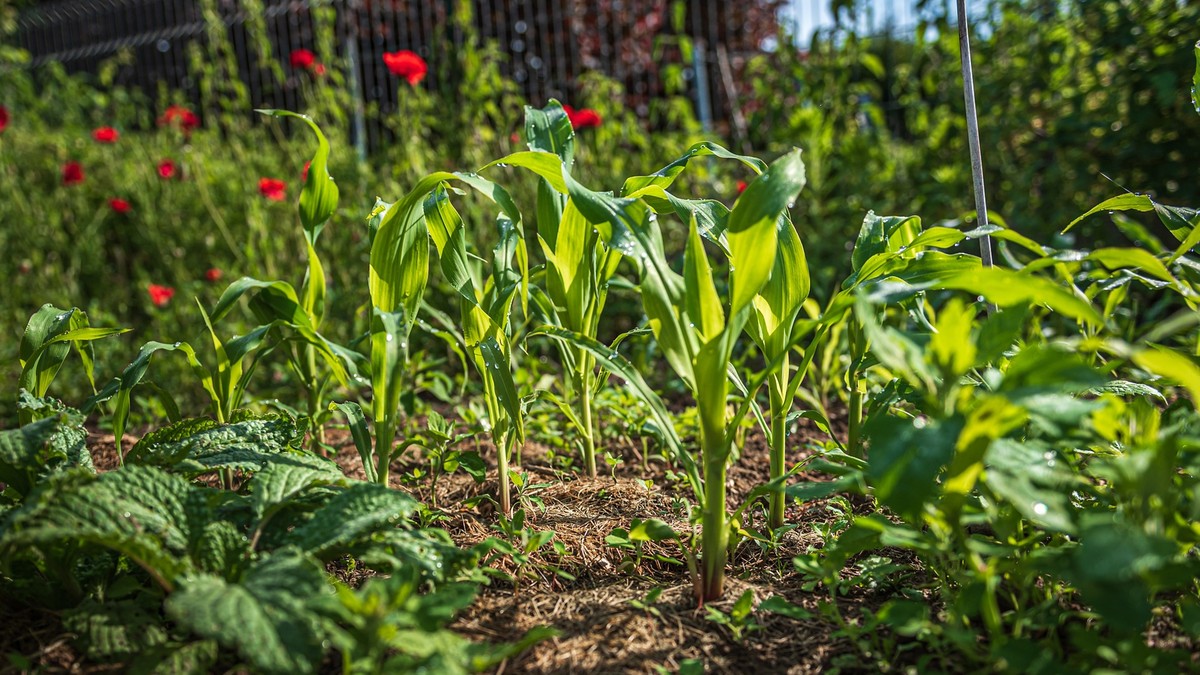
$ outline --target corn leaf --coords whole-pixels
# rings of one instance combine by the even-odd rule
[[[703,344],[719,335],[725,326],[724,311],[712,275],[712,271],[694,220],[690,224],[686,250],[684,260],[684,279],[686,311],[692,325],[698,333]]]
[[[336,210],[339,194],[337,185],[328,172],[328,162],[330,151],[329,143],[319,127],[311,117],[285,110],[261,109],[258,112],[276,117],[288,117],[302,120],[314,133],[318,142],[318,146],[310,162],[306,180],[300,196],[300,216],[310,248],[314,246],[325,224]],[[324,287],[323,278],[320,286]],[[314,257],[310,252],[310,260]]]
[[[621,191],[621,196],[628,196],[649,186],[654,186],[665,189],[671,185],[693,159],[700,157],[715,157],[734,160],[740,162],[749,168],[756,174],[760,174],[768,168],[763,161],[754,157],[736,154],[715,143],[705,141],[694,145],[682,156],[650,175],[630,177],[625,182]]]
[[[778,246],[777,220],[789,207],[805,184],[804,166],[800,150],[796,149],[776,161],[757,179],[752,182],[738,200],[729,216],[727,236],[729,242],[732,290],[730,316],[736,315],[751,302],[768,280],[774,263]]]
[[[526,141],[530,150],[558,155],[564,165],[569,168],[573,165],[575,139],[574,130],[568,117],[558,101],[551,98],[549,105],[542,109],[525,106],[525,121]]]

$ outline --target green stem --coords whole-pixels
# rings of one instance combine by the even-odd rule
[[[314,454],[326,456],[323,446],[324,438],[324,430],[317,419],[322,410],[320,385],[317,380],[316,356],[314,347],[310,344],[305,346],[305,366],[304,379],[307,391],[307,410],[309,418],[309,437],[310,451]]]
[[[396,424],[393,415],[387,414],[381,422],[377,421],[375,426],[376,430],[376,480],[379,484],[389,485],[390,458],[396,429]]]
[[[718,600],[723,594],[728,537],[726,506],[726,475],[725,456],[720,456],[714,461],[709,461],[710,455],[721,455],[725,453],[709,453],[706,446],[705,473],[705,485],[706,505],[702,517],[702,596],[697,599],[701,602]]]
[[[481,368],[485,390],[485,401],[487,405],[489,419],[491,423],[491,435],[496,449],[498,470],[499,497],[502,514],[507,517],[511,515],[511,488],[509,474],[509,436],[513,434],[511,427],[515,420],[505,425],[501,420],[501,408],[497,396],[494,381],[485,368]]]
[[[784,475],[787,469],[786,465],[787,417],[790,410],[790,402],[785,402],[787,387],[787,359],[785,359],[780,375],[771,378],[768,386],[770,398],[771,432],[770,465],[770,479],[774,480]],[[781,527],[784,523],[784,513],[786,506],[786,494],[782,492],[770,494],[769,525],[772,529]]]
[[[580,354],[580,370],[578,379],[581,428],[580,430],[583,438],[583,456],[588,478],[597,478],[597,471],[595,453],[595,439],[593,430],[590,373],[590,365],[584,355]]]
[[[861,434],[863,396],[861,388],[858,368],[866,351],[865,338],[856,319],[851,318],[849,336],[851,356],[850,368],[847,374],[848,396],[848,422],[847,453],[854,457],[862,459]]]
[[[509,474],[509,457],[511,432],[506,432],[496,445],[497,450],[499,482],[499,496],[501,511],[505,517],[512,517],[511,488]]]

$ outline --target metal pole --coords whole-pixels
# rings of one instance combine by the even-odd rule
[[[707,62],[704,40],[695,40],[693,51],[693,67],[696,85],[697,107],[703,131],[707,133],[712,131],[713,123],[713,114],[708,79]]]
[[[979,227],[988,227],[988,222],[985,188],[983,175],[980,143],[970,50],[968,21],[964,0],[957,0],[957,16],[967,122],[975,202]],[[993,267],[993,261],[990,234],[980,238],[980,251],[982,262],[985,267]]]

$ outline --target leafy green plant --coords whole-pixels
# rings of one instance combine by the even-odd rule
[[[485,464],[477,452],[456,450],[452,448],[474,437],[469,433],[458,433],[454,423],[447,420],[434,410],[427,412],[425,433],[415,443],[424,449],[430,468],[430,506],[437,509],[437,482],[444,473],[452,473],[461,467],[478,482],[484,481]]]
[[[610,283],[623,256],[621,250],[610,246],[567,195],[555,191],[546,177],[539,177],[537,210],[538,240],[545,258],[544,287],[532,296],[547,324],[594,339],[597,335]],[[585,348],[556,340],[565,376],[562,380],[565,404],[560,407],[580,435],[581,454],[587,476],[595,478],[597,474],[595,425],[593,421],[593,399],[607,378],[596,372],[595,360]],[[557,154],[565,172],[573,168],[575,138],[571,123],[558,101],[541,110],[526,107],[526,134],[529,151]]]
[[[21,370],[19,386],[38,398],[44,397],[59,370],[73,348],[83,362],[85,376],[94,389],[93,354],[90,342],[95,340],[120,334],[129,330],[118,328],[91,328],[86,314],[77,308],[62,310],[46,303],[30,318],[23,333],[20,349],[20,362]],[[22,425],[33,421],[33,410],[22,408],[19,415]]]

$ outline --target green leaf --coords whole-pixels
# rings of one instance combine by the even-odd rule
[[[851,255],[852,270],[857,273],[869,259],[882,253],[896,253],[904,246],[910,244],[920,231],[921,221],[917,216],[877,216],[873,211],[869,211],[860,229],[858,237]]]
[[[89,598],[78,606],[67,611],[63,617],[63,627],[78,636],[78,645],[82,646],[89,658],[101,662],[109,662],[129,659],[153,647],[165,644],[169,637],[160,615],[157,601],[144,602],[142,595],[131,599],[112,600],[102,603]]]
[[[327,168],[330,151],[329,143],[314,120],[310,116],[283,110],[261,109],[256,112],[278,117],[288,117],[300,119],[306,123],[316,136],[318,143],[318,147],[310,162],[306,180],[300,196],[300,216],[311,249],[315,244],[321,230],[336,209],[338,201],[338,187],[328,172]],[[310,260],[313,255],[310,249]]]
[[[1028,305],[1019,304],[991,313],[980,325],[976,340],[977,364],[988,364],[996,361],[1020,339],[1028,313]]]
[[[574,144],[575,140],[574,131],[569,119],[558,100],[551,99],[548,105],[540,110],[530,106],[525,106],[525,123],[526,141],[530,150],[558,155],[564,165],[569,168],[573,163]]]
[[[84,412],[89,412],[99,403],[116,396],[116,402],[113,409],[112,423],[114,435],[117,439],[123,438],[126,428],[131,405],[132,390],[140,384],[150,365],[153,355],[160,351],[178,351],[183,353],[193,371],[201,382],[206,391],[215,402],[218,398],[211,375],[200,363],[193,348],[189,344],[181,342],[170,344],[152,341],[141,347],[136,358],[126,367],[120,376],[116,377],[86,402],[83,407]],[[118,450],[122,447],[118,439]]]
[[[756,610],[772,612],[799,621],[805,621],[813,618],[812,612],[790,602],[784,597],[778,595],[774,595],[759,604]]]
[[[1171,283],[1177,283],[1177,281],[1167,268],[1165,264],[1148,251],[1138,248],[1102,248],[1095,250],[1088,254],[1087,259],[1099,262],[1105,267],[1111,270],[1125,268],[1132,268]]]
[[[725,327],[725,315],[712,275],[712,271],[694,220],[692,219],[689,226],[689,232],[684,260],[685,301],[687,314],[703,342],[707,342],[717,337]]]
[[[918,522],[925,503],[932,501],[938,490],[936,479],[953,457],[958,437],[963,427],[962,419],[957,417],[943,421],[930,421],[919,427],[914,421],[891,417],[877,417],[867,424],[865,431],[870,440],[870,458],[866,473],[877,499],[910,522]]]
[[[428,280],[429,238],[422,206],[428,194],[440,184],[455,177],[452,173],[440,172],[425,177],[401,200],[388,207],[382,216],[371,247],[369,284],[372,306],[381,312],[391,313],[402,307],[408,316],[416,319]]]
[[[674,529],[664,522],[658,519],[651,518],[644,520],[634,519],[629,530],[628,536],[631,541],[654,542],[659,542],[674,539],[678,536]]]
[[[962,375],[976,363],[976,348],[971,336],[976,316],[975,310],[963,302],[961,298],[953,297],[940,310],[935,324],[936,331],[931,337],[927,350],[928,358],[940,369],[945,380],[952,380]]]
[[[343,403],[330,403],[329,411],[339,411],[346,417],[353,441],[360,455],[366,478],[370,482],[377,482],[374,452],[368,424],[360,405],[356,402],[347,402]]]
[[[762,350],[768,362],[774,361],[789,347],[796,320],[810,291],[811,279],[803,246],[789,218],[781,217],[778,222],[779,231],[779,247],[768,282],[754,299],[752,312],[747,328],[751,337]]]
[[[1142,528],[1121,521],[1112,516],[1098,516],[1087,520],[1079,535],[1080,546],[1072,551],[1069,577],[1078,588],[1083,599],[1100,613],[1105,622],[1121,633],[1131,636],[1143,630],[1152,617],[1152,590],[1146,579],[1154,570],[1165,565],[1173,558],[1178,545],[1172,540],[1146,533]]]
[[[521,410],[522,403],[514,382],[511,363],[508,355],[494,337],[489,337],[478,345],[480,357],[487,370],[486,376],[492,381],[496,397],[507,417],[513,431],[517,433],[518,440],[523,436],[522,422],[523,418]]]
[[[202,640],[180,645],[168,644],[143,651],[129,665],[129,675],[205,675],[211,671],[217,662],[219,649],[215,642],[208,640]]]
[[[179,472],[197,474],[205,473],[221,468],[235,468],[248,471],[256,471],[263,468],[270,462],[286,462],[304,464],[308,456],[297,450],[305,432],[291,417],[281,414],[254,415],[240,412],[241,417],[228,424],[222,425],[209,419],[189,419],[161,428],[142,437],[129,453],[127,459],[128,463],[170,467]]]
[[[84,374],[94,390],[93,359],[89,342],[126,332],[130,329],[90,328],[86,314],[77,308],[62,310],[47,303],[31,316],[22,335],[19,351],[20,374],[17,387],[30,391],[37,397],[43,397],[73,346],[84,364]],[[21,424],[31,423],[32,418],[27,411],[20,411]]]
[[[1151,345],[1146,349],[1136,352],[1133,356],[1133,360],[1137,365],[1162,378],[1179,383],[1186,388],[1192,400],[1193,407],[1200,409],[1200,367],[1189,357],[1181,353],[1159,345]]]
[[[1191,91],[1192,100],[1195,111],[1200,115],[1200,41],[1198,41],[1194,47],[1194,54],[1196,62],[1196,66],[1193,77],[1193,85]]]
[[[1154,203],[1149,197],[1141,194],[1128,193],[1107,199],[1075,219],[1063,229],[1063,233],[1068,231],[1081,221],[1094,214],[1104,211],[1125,211],[1132,210],[1146,212],[1154,209]]]
[[[419,503],[405,493],[378,484],[361,482],[352,484],[339,492],[316,512],[312,519],[284,535],[281,545],[293,545],[322,559],[327,559],[338,551],[375,532],[408,525],[406,518],[417,510]]]
[[[778,243],[777,221],[788,209],[805,184],[805,172],[800,150],[796,149],[774,162],[765,173],[749,184],[746,190],[739,198],[729,217],[727,232],[730,252],[731,282],[732,287],[730,316],[736,315],[752,301],[766,283],[774,265]]]
[[[515,166],[525,168],[533,172],[545,180],[556,191],[564,194],[568,192],[563,176],[566,166],[560,156],[552,152],[531,150],[514,153],[493,161],[482,167],[480,172],[492,167]]]
[[[1048,394],[1072,394],[1086,391],[1105,382],[1106,378],[1085,362],[1081,356],[1060,346],[1050,345],[1029,345],[1019,351],[1010,361],[997,390],[1016,402],[1023,398]]]
[[[958,289],[982,296],[1002,308],[1022,304],[1041,304],[1070,317],[1097,326],[1103,326],[1104,320],[1092,305],[1049,279],[1027,275],[1000,268],[994,267],[974,269],[949,276],[936,282],[935,287],[942,289]]]
[[[322,568],[306,556],[291,554],[276,554],[256,563],[238,583],[230,583],[219,577],[200,574],[186,580],[181,589],[168,598],[165,605],[168,616],[182,627],[200,636],[216,640],[224,646],[235,649],[240,657],[262,672],[287,674],[316,672],[323,654],[321,622],[312,605],[324,596],[328,588]]]
[[[348,384],[347,364],[353,363],[345,357],[344,350],[335,346],[318,333],[314,321],[319,319],[315,312],[314,297],[306,298],[303,305],[291,284],[281,281],[263,281],[245,276],[230,285],[222,295],[209,317],[211,323],[217,322],[229,312],[239,298],[251,291],[257,291],[250,303],[250,308],[258,319],[268,324],[279,321],[298,333],[303,342],[313,345],[342,385]]]
[[[987,488],[1028,520],[1050,530],[1071,534],[1076,532],[1074,518],[1076,511],[1070,500],[1070,493],[1079,488],[1081,481],[1058,456],[1053,450],[1044,444],[1030,441],[1020,442],[1009,439],[997,439],[987,451]]]
[[[621,196],[630,196],[650,186],[664,189],[670,186],[693,159],[701,157],[715,157],[738,161],[752,170],[754,174],[762,174],[768,168],[763,161],[754,157],[736,154],[715,143],[705,141],[694,145],[682,156],[650,175],[630,177],[625,181],[621,191]]]
[[[176,577],[192,569],[187,557],[190,528],[187,501],[193,488],[184,478],[150,467],[129,466],[95,477],[75,472],[47,482],[21,507],[11,512],[0,543],[0,553],[8,557],[33,547],[45,547],[68,541],[78,540],[124,554],[141,566],[166,589],[170,589]]]
[[[0,431],[0,482],[24,498],[29,496],[42,475],[53,471],[77,466],[95,472],[85,445],[87,431],[82,427],[83,417],[77,414],[62,412],[13,430]]]
[[[347,480],[338,465],[328,460],[314,456],[304,458],[305,464],[272,462],[254,476],[250,483],[250,503],[255,519],[260,522],[282,508],[287,506],[297,497],[312,487],[343,483]]]

